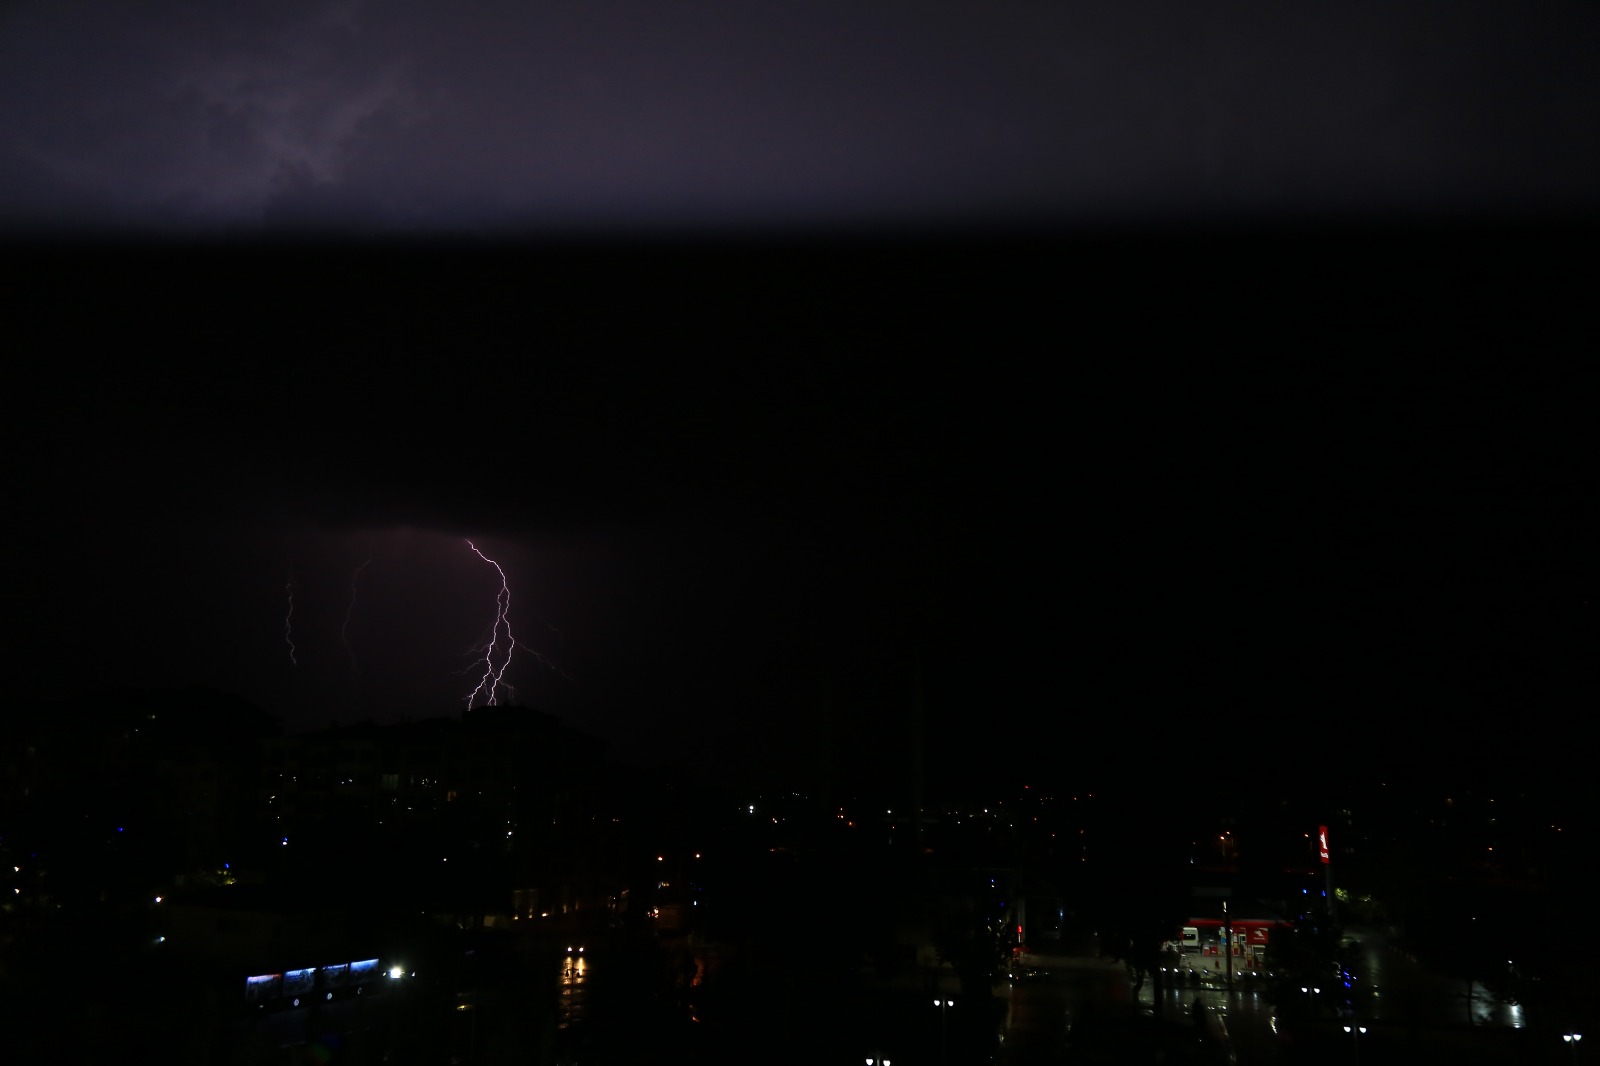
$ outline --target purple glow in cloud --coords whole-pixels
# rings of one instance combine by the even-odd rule
[[[360,682],[360,674],[358,662],[352,645],[349,640],[348,631],[357,597],[358,584],[361,574],[372,562],[374,557],[373,546],[369,541],[367,559],[357,567],[352,576],[350,586],[350,596],[341,629],[341,637],[351,664],[352,688],[358,690]]]

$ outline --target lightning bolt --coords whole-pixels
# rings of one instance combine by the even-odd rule
[[[341,629],[341,636],[351,663],[353,688],[359,688],[360,674],[356,657],[348,638],[348,630],[356,600],[359,577],[373,560],[372,544],[369,540],[369,550],[367,559],[354,571],[350,586],[351,595]]]
[[[296,648],[292,638],[292,619],[294,611],[294,580],[292,570],[285,587],[287,595],[287,609],[284,621],[284,637],[288,648],[291,664],[297,667]]]
[[[510,599],[509,587],[503,570],[497,562],[484,555],[469,538],[466,542],[471,551],[484,561],[494,566],[501,579],[501,587],[497,597],[497,612],[483,658],[484,672],[476,688],[466,697],[467,709],[471,709],[481,694],[486,694],[486,706],[497,706],[497,691],[504,686],[510,692],[510,686],[503,684],[503,676],[510,663],[515,644],[508,618]],[[497,669],[493,662],[502,626],[505,631],[505,657]]]

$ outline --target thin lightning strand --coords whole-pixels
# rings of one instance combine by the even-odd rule
[[[292,571],[285,587],[288,601],[284,624],[284,637],[288,647],[291,664],[297,667],[296,648],[292,638],[292,618],[294,610],[294,584]]]
[[[569,681],[575,680],[570,673],[557,662],[552,660],[523,644],[524,649],[528,651],[543,666]],[[547,628],[557,635],[559,653],[562,659],[566,659],[566,649],[564,632],[554,624],[546,623]]]
[[[350,586],[351,595],[341,629],[341,636],[351,663],[352,688],[359,688],[360,674],[356,657],[348,637],[348,630],[357,596],[357,588],[360,575],[373,561],[373,551],[370,541],[368,558],[354,571]]]
[[[515,644],[508,618],[510,596],[508,584],[503,570],[497,562],[484,555],[469,539],[466,543],[474,554],[495,567],[501,578],[501,587],[497,597],[497,612],[483,659],[484,672],[477,686],[466,698],[468,710],[472,709],[475,701],[486,690],[486,706],[497,706],[497,692],[503,685],[503,676],[510,663]],[[506,649],[505,658],[496,671],[493,660],[501,626],[505,629]]]

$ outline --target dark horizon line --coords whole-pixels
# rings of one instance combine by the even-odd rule
[[[124,700],[136,707],[174,698],[185,701],[187,710],[234,707],[271,721],[281,737],[306,737],[368,725],[381,729],[435,722],[460,723],[467,714],[492,710],[535,713],[597,743],[601,763],[613,769],[653,776],[692,777],[698,785],[720,790],[762,787],[783,791],[806,786],[814,799],[825,787],[840,797],[900,797],[909,792],[913,762],[911,749],[879,752],[880,775],[869,780],[865,768],[833,759],[831,772],[823,769],[819,750],[788,761],[770,750],[740,759],[727,752],[709,762],[727,764],[725,773],[710,772],[706,760],[675,750],[647,760],[636,745],[623,744],[575,724],[569,715],[531,705],[504,704],[421,715],[399,712],[388,719],[370,714],[314,724],[294,723],[235,692],[199,684],[187,686],[113,686],[33,703],[38,710],[102,707]],[[1244,800],[1253,790],[1269,800],[1288,789],[1296,800],[1335,804],[1335,797],[1386,790],[1397,799],[1430,793],[1447,782],[1458,781],[1488,792],[1537,792],[1555,801],[1579,796],[1579,783],[1554,764],[1558,754],[1571,761],[1573,750],[1552,749],[1550,764],[1522,766],[1497,748],[1456,749],[1449,760],[1433,760],[1417,751],[1411,764],[1383,766],[1340,750],[1349,741],[1334,726],[1318,746],[1293,744],[1278,749],[1272,765],[1262,765],[1250,780],[1221,779],[1205,790],[1214,799]],[[951,762],[948,751],[927,751],[922,769],[931,802],[972,797],[1028,784],[1052,788],[1069,777],[1077,791],[1101,793],[1108,799],[1158,807],[1186,786],[1171,781],[1159,761],[1171,738],[1140,751],[1104,747],[1110,736],[1083,737],[1087,747],[1055,764],[1033,757],[964,767]],[[22,712],[9,715],[13,731],[28,719]],[[12,702],[12,712],[26,711]]]
[[[1256,211],[1070,215],[1004,214],[806,223],[772,219],[765,222],[665,221],[640,224],[372,226],[358,225],[162,225],[94,220],[80,225],[0,223],[0,249],[205,249],[341,247],[432,251],[514,247],[678,250],[694,244],[708,249],[772,246],[798,248],[882,244],[888,247],[956,243],[1015,245],[1155,239],[1193,240],[1318,237],[1357,241],[1378,235],[1479,234],[1508,236],[1550,236],[1572,241],[1600,226],[1600,206],[1585,210],[1557,209],[1460,210],[1375,212],[1343,210],[1295,212]]]

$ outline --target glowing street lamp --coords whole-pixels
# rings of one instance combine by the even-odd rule
[[[1351,1034],[1354,1048],[1354,1061],[1359,1062],[1359,1037],[1367,1033],[1367,1027],[1363,1026],[1359,1026],[1343,1025],[1344,1032]]]
[[[940,1056],[942,1062],[945,1058],[946,1050],[946,1016],[948,1009],[954,1006],[954,999],[946,998],[934,998],[934,1005],[940,1009],[941,1027]]]
[[[1582,1034],[1577,1032],[1569,1032],[1562,1035],[1562,1039],[1569,1047],[1571,1051],[1573,1062],[1577,1063],[1577,1055],[1578,1045],[1582,1038]]]

